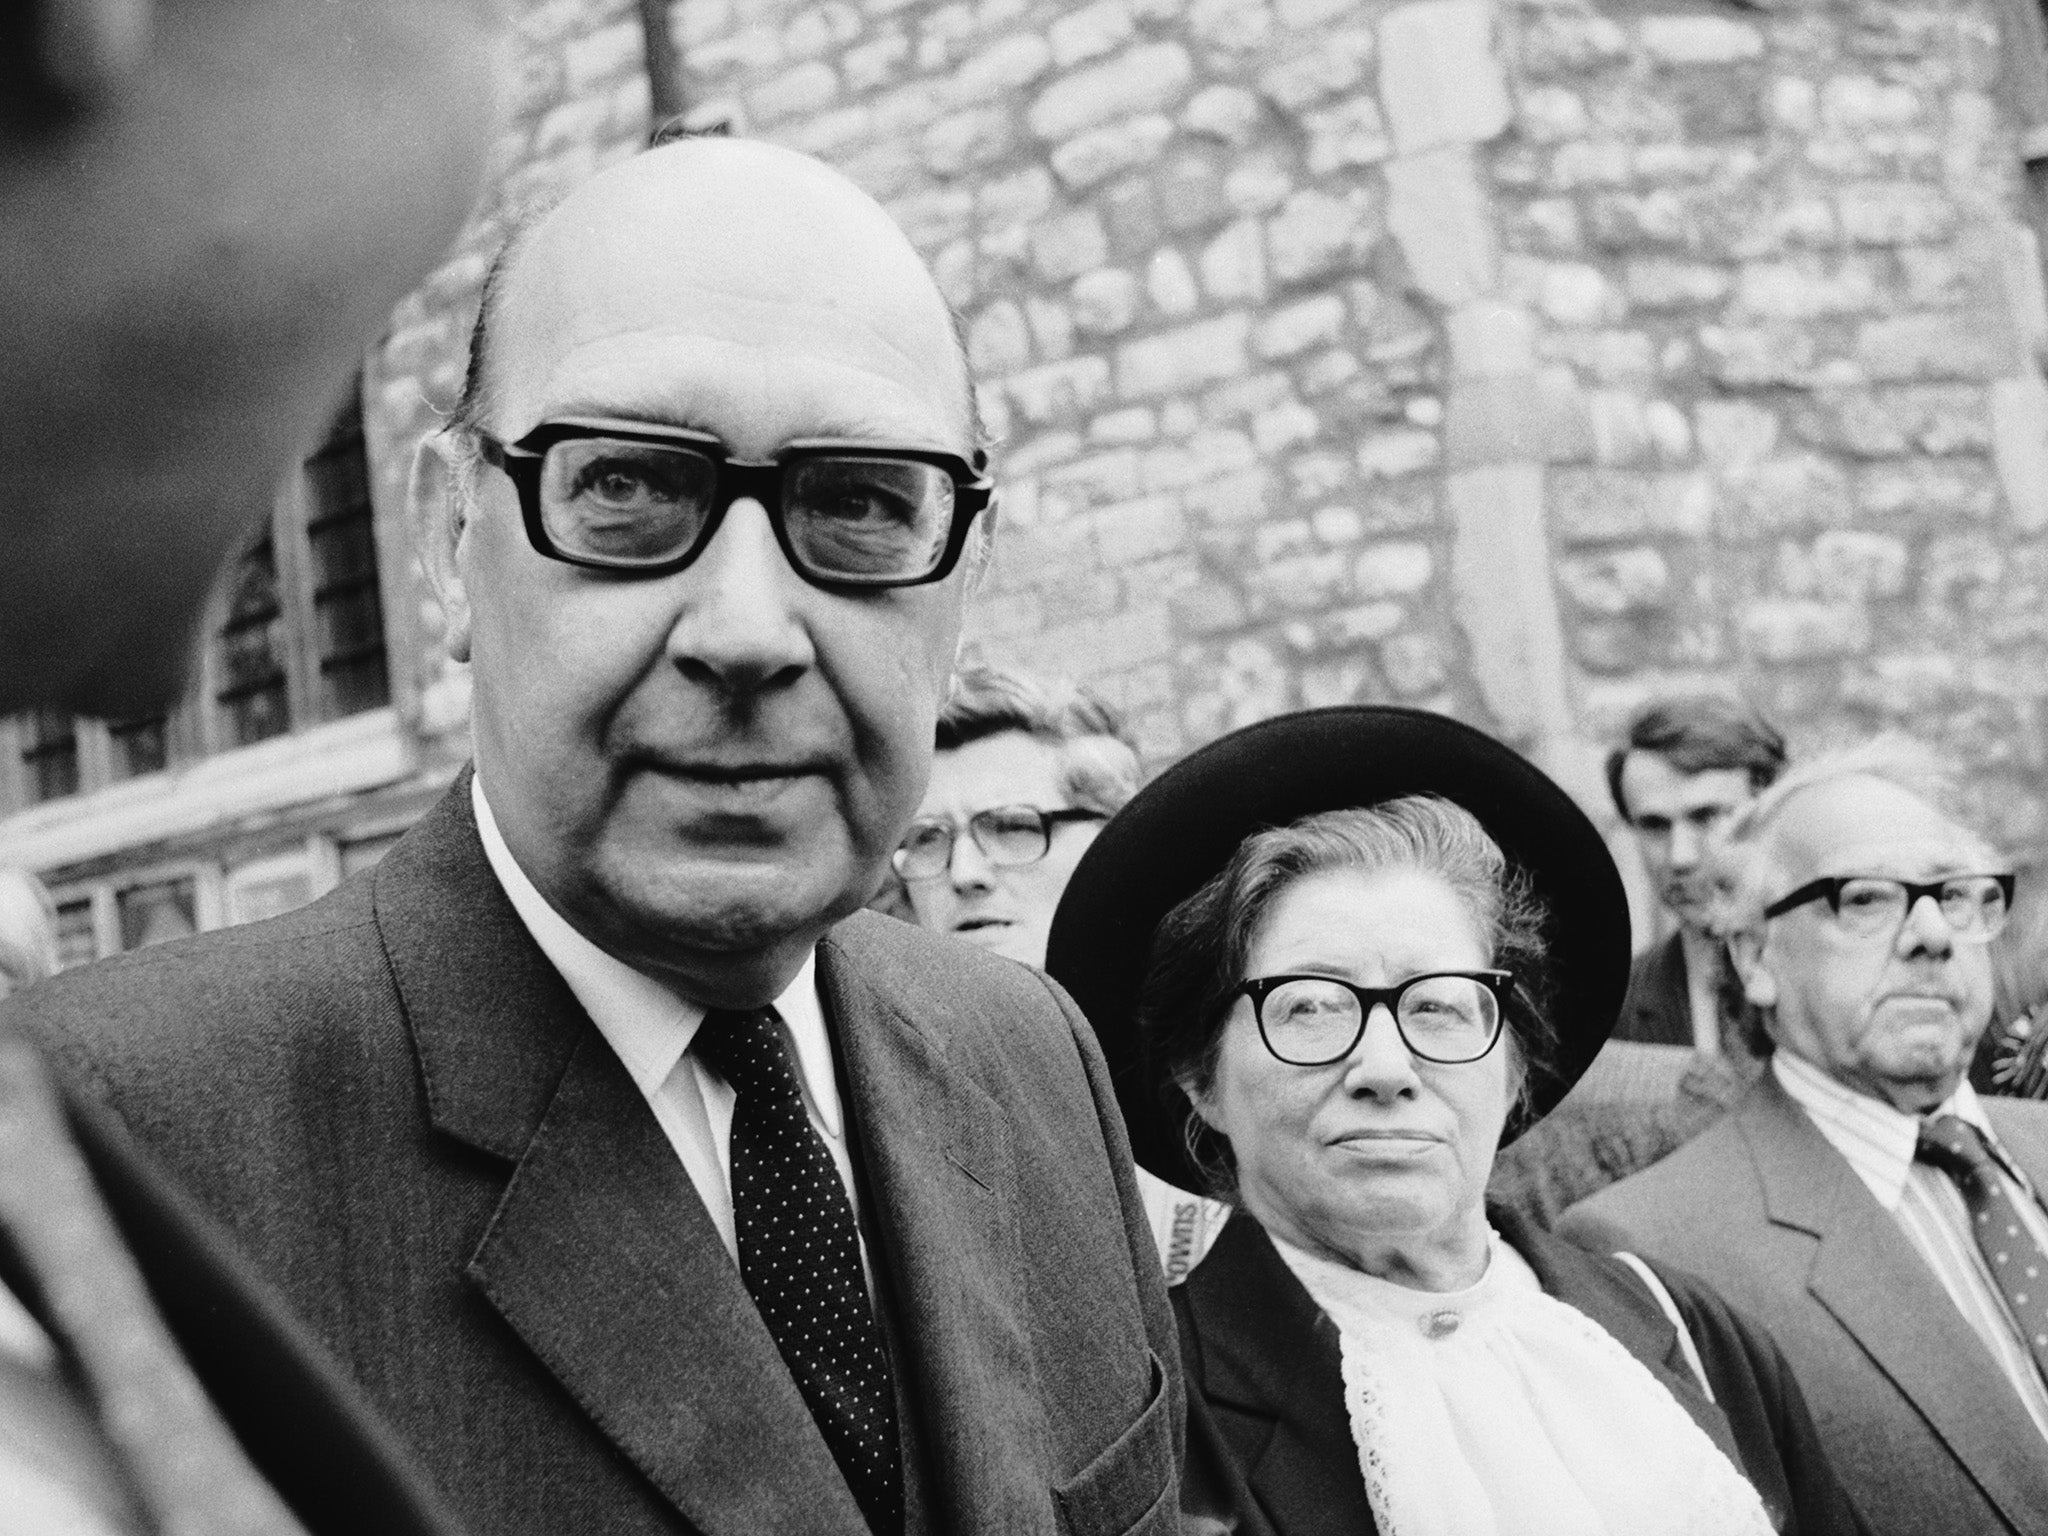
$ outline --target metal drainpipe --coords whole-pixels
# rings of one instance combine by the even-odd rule
[[[638,7],[643,30],[645,63],[650,88],[651,126],[656,129],[685,112],[681,59],[669,28],[670,0],[639,0]]]

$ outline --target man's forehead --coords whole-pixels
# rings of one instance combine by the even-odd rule
[[[1904,877],[1975,867],[1988,853],[1985,841],[1924,797],[1900,785],[1871,776],[1853,775],[1820,783],[1798,791],[1785,802],[1775,822],[1773,844],[1778,862],[1797,878],[1839,873],[1891,874]]]
[[[1754,791],[1747,771],[1739,768],[1684,769],[1662,754],[1640,749],[1630,752],[1623,762],[1623,789],[1631,809],[1638,812],[1653,802],[1660,808],[1680,808],[1702,804],[1726,804],[1750,798]]]
[[[626,162],[585,185],[543,220],[522,243],[507,274],[493,344],[499,396],[518,415],[559,406],[654,415],[670,359],[688,369],[694,348],[715,348],[769,367],[796,357],[870,377],[951,413],[961,396],[962,368],[948,313],[920,258],[882,211],[842,177],[807,158],[759,145],[714,142],[670,146]],[[502,424],[515,432],[533,423],[516,419]],[[616,402],[574,396],[620,394]]]

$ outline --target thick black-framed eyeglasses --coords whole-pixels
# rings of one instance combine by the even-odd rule
[[[766,462],[732,458],[718,438],[692,430],[601,419],[547,421],[512,445],[476,431],[481,456],[513,481],[530,543],[542,556],[584,567],[641,575],[663,575],[685,568],[709,545],[734,499],[754,498],[765,507],[779,546],[794,570],[813,585],[842,591],[906,587],[942,580],[958,562],[974,517],[987,506],[993,490],[980,465],[943,451],[824,440],[793,442]]]
[[[1099,812],[1077,807],[1043,810],[1025,804],[984,809],[968,819],[965,829],[990,866],[1013,867],[1037,862],[1049,851],[1053,829],[1060,824],[1108,819]],[[913,881],[937,879],[949,871],[958,830],[953,822],[939,818],[926,818],[913,822],[892,856],[892,865],[902,880]]]
[[[1809,882],[1765,907],[1763,916],[1768,921],[1814,901],[1825,901],[1839,926],[1861,936],[1895,937],[1919,900],[1932,896],[1953,936],[1967,943],[1986,943],[1997,937],[2007,923],[2017,878],[2010,872],[1960,874],[1929,882],[1911,882],[1889,877],[1853,875],[1823,877]]]
[[[1306,1067],[1330,1065],[1348,1057],[1363,1037],[1374,1008],[1385,1004],[1407,1049],[1419,1059],[1442,1064],[1464,1064],[1484,1058],[1499,1040],[1504,1022],[1503,996],[1514,977],[1506,970],[1418,973],[1391,987],[1368,988],[1327,976],[1281,974],[1246,980],[1238,990],[1252,1000],[1255,1021],[1267,1051],[1283,1063]]]

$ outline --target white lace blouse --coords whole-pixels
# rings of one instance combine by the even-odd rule
[[[1346,1411],[1379,1536],[1768,1536],[1773,1528],[1753,1487],[1655,1376],[1591,1318],[1543,1292],[1527,1261],[1490,1231],[1488,1269],[1479,1284],[1444,1294],[1406,1288],[1273,1240],[1283,1259],[1338,1330]]]

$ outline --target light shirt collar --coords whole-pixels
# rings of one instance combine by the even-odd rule
[[[489,864],[526,928],[621,1060],[644,1096],[653,1096],[670,1077],[692,1043],[707,1010],[616,958],[583,935],[546,900],[523,871],[502,837],[478,774],[471,777],[471,797],[480,838]],[[829,1039],[817,993],[814,950],[806,954],[801,969],[775,1003],[794,1044],[808,1104],[829,1137],[842,1138],[841,1109]]]
[[[1817,1127],[1845,1158],[1884,1209],[1895,1212],[1914,1166],[1921,1118],[1841,1084],[1814,1065],[1781,1048],[1771,1054],[1771,1070],[1782,1088],[1809,1113]],[[1932,1111],[1932,1115],[1953,1114],[1978,1129],[2003,1163],[2004,1158],[1978,1098],[1968,1081],[1963,1079],[1949,1099]]]

